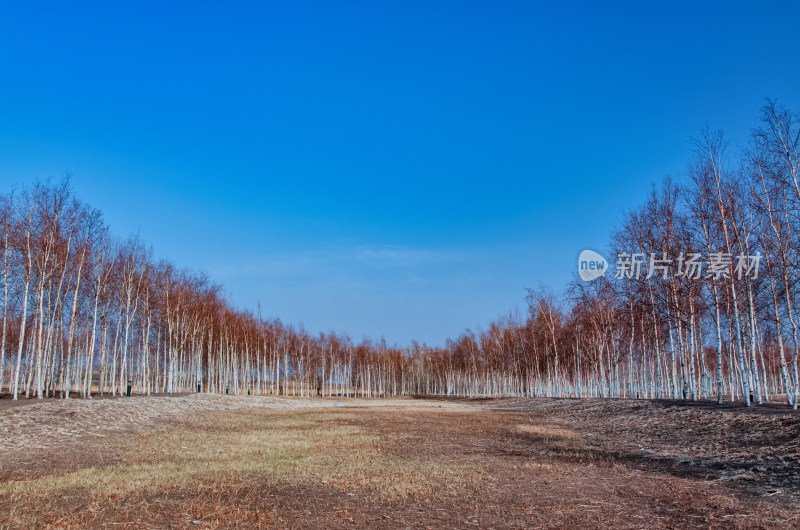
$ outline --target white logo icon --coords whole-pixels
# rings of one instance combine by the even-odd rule
[[[590,250],[584,250],[579,254],[578,267],[579,276],[582,280],[588,282],[604,276],[608,269],[608,262],[602,255]]]

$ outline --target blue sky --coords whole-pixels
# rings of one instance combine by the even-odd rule
[[[724,129],[733,140],[744,141],[765,96],[800,110],[800,70],[797,66],[798,2],[632,2],[628,3],[448,2],[138,2],[112,6],[103,3],[0,0],[0,184],[3,188],[69,172],[77,195],[101,210],[118,236],[138,231],[159,256],[212,275],[235,305],[254,308],[315,331],[336,330],[360,339],[364,334],[403,344],[413,339],[435,345],[523,305],[524,288],[544,283],[560,290],[570,279],[582,248],[603,248],[622,211],[641,202],[653,182],[666,175],[680,176],[690,156],[689,138],[707,124]]]

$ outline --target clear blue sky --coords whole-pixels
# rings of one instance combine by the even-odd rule
[[[523,304],[524,287],[546,283],[559,290],[571,278],[578,252],[585,247],[603,248],[622,211],[642,200],[654,179],[681,174],[690,155],[688,139],[709,122],[743,141],[766,95],[800,110],[800,75],[797,32],[800,10],[799,2],[320,2],[148,2],[108,3],[0,0],[0,182],[2,189],[70,171],[77,196],[102,209],[114,232],[122,236],[138,230],[159,256],[212,275],[235,305],[254,308],[260,300],[264,312],[315,331],[334,329],[358,339],[367,334],[403,344],[414,338],[435,345],[469,327],[474,329]]]

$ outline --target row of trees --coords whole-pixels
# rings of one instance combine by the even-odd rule
[[[799,116],[768,101],[746,149],[732,154],[720,133],[708,133],[695,143],[696,153],[682,182],[664,181],[639,208],[627,212],[608,249],[617,261],[617,271],[590,282],[574,281],[560,297],[544,289],[528,290],[528,314],[509,314],[478,333],[468,332],[439,348],[415,344],[402,348],[367,340],[358,343],[336,333],[318,334],[229,305],[208,277],[155,259],[138,237],[119,240],[111,235],[99,212],[75,198],[67,180],[57,184],[40,183],[0,197],[0,249],[2,253],[2,338],[0,342],[0,387],[15,396],[121,394],[130,386],[135,393],[196,391],[239,394],[382,396],[432,394],[463,396],[575,396],[701,399],[710,397],[762,401],[782,393],[790,406],[797,408],[800,335],[797,324],[798,226],[800,219]]]
[[[638,277],[629,269],[618,271],[611,285],[580,289],[579,299],[598,300],[602,289],[612,289],[615,300],[617,348],[626,348],[624,374],[628,396],[636,392],[695,399],[715,395],[721,403],[724,395],[741,395],[747,405],[784,393],[790,406],[797,408],[798,388],[797,356],[800,349],[797,320],[798,234],[800,216],[800,122],[797,115],[768,101],[745,149],[737,153],[729,152],[723,134],[707,132],[695,143],[695,157],[688,167],[686,179],[679,184],[667,179],[640,207],[628,213],[612,240],[611,251],[621,257],[626,251],[649,257],[649,272]]]

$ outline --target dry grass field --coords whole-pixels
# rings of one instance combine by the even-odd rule
[[[3,527],[212,528],[255,527],[322,528],[356,527],[419,528],[651,527],[656,528],[719,527],[800,527],[800,416],[781,408],[748,409],[664,402],[536,400],[351,400],[184,395],[175,397],[49,401],[0,407],[0,523]]]

